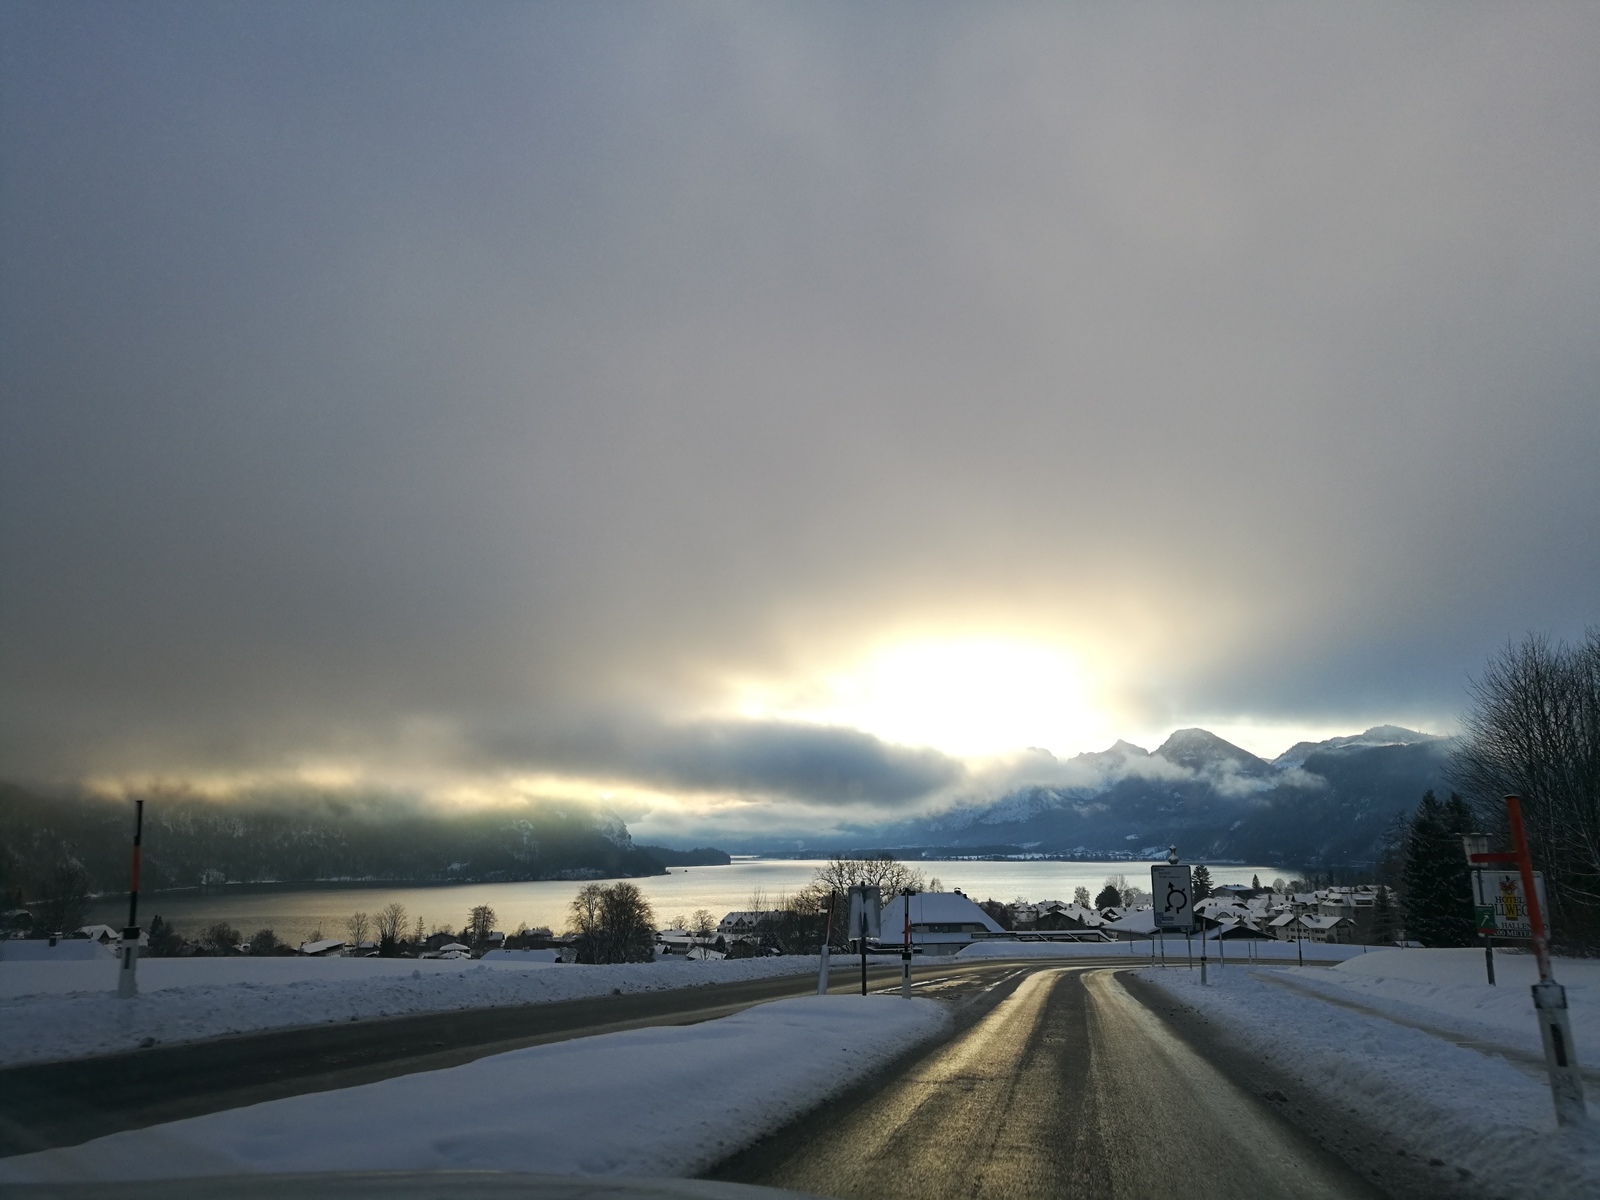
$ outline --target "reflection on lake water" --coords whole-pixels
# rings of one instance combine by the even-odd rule
[[[569,905],[582,883],[565,881],[436,885],[326,885],[292,889],[240,886],[142,896],[139,921],[146,927],[157,913],[189,936],[222,920],[246,934],[269,927],[284,941],[297,943],[318,930],[329,936],[343,936],[345,919],[358,910],[372,914],[394,901],[404,905],[412,923],[420,916],[429,927],[461,928],[473,906],[487,904],[495,910],[498,928],[510,931],[522,924],[564,929]],[[719,920],[727,911],[750,908],[758,892],[768,908],[810,883],[821,860],[739,860],[727,866],[674,867],[669,875],[634,879],[654,908],[658,925],[705,907]],[[1149,889],[1148,862],[1004,862],[933,861],[914,864],[947,889],[959,888],[976,899],[1070,900],[1076,886],[1098,892],[1108,876],[1122,874],[1134,886]],[[1265,883],[1288,874],[1281,868],[1258,866],[1211,866],[1213,883],[1249,883],[1255,874]],[[106,898],[93,904],[89,920],[119,926],[126,920],[126,899]]]

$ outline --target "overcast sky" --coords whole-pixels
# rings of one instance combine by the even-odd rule
[[[21,781],[387,788],[446,799],[606,798],[643,834],[793,828],[937,805],[1027,773],[1006,756],[1037,746],[1060,756],[1203,724],[1260,753],[1386,721],[1448,733],[1486,656],[1531,628],[1570,637],[1600,615],[1600,7],[1584,5],[415,4],[8,4],[0,9],[0,621],[0,774]]]

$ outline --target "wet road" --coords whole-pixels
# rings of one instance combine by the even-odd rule
[[[806,1120],[722,1166],[715,1177],[792,1189],[828,1197],[1022,1200],[1029,1197],[1140,1198],[1180,1195],[1185,1198],[1366,1197],[1377,1195],[1364,1180],[1282,1118],[1265,1100],[1236,1086],[1126,990],[1111,970],[1052,966],[1028,970],[1005,998],[968,1029],[868,1093]]]
[[[72,1061],[0,1069],[0,1157],[80,1143],[102,1135],[297,1094],[354,1086],[413,1072],[440,1069],[521,1047],[654,1025],[691,1024],[722,1017],[759,1003],[815,992],[813,975],[790,976],[561,1002],[467,1010],[281,1030]],[[1016,966],[983,962],[918,969],[919,985],[949,997],[982,990]],[[855,963],[836,959],[830,992],[850,992],[860,985]],[[899,967],[873,966],[868,985],[879,990],[898,986]]]

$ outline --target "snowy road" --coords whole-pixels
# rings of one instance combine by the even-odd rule
[[[0,1157],[71,1145],[111,1133],[299,1094],[361,1085],[406,1074],[455,1066],[513,1049],[640,1027],[703,1022],[782,997],[805,995],[814,988],[814,978],[804,975],[558,1002],[477,1009],[375,1021],[342,1022],[66,1062],[0,1069]],[[919,991],[946,999],[948,988],[983,987],[1012,968],[987,960],[918,969]],[[860,979],[853,963],[835,966],[832,992],[852,991]],[[898,985],[898,967],[872,967],[873,988]]]
[[[1378,1194],[1359,1176],[1281,1117],[1268,1101],[1235,1085],[1128,991],[1112,971],[1081,967],[1037,967],[1010,994],[967,1031],[928,1054],[885,1086],[810,1118],[725,1164],[713,1176],[835,1197],[981,1198],[1054,1197],[1146,1197],[1180,1193],[1192,1200],[1208,1197],[1366,1197]]]

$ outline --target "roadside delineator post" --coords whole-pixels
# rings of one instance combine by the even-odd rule
[[[1565,989],[1553,978],[1547,933],[1537,890],[1518,797],[1507,795],[1505,801],[1512,843],[1522,881],[1540,979],[1532,988],[1533,1001],[1538,1016],[1552,1095],[1558,1124],[1564,1126],[1586,1124],[1586,1110],[1582,1084],[1572,1041]]]
[[[831,892],[829,896],[828,912],[825,936],[821,947],[817,994],[824,997],[827,993],[829,976],[831,935],[834,913],[835,898],[837,894]]]
[[[907,999],[911,998],[911,965],[912,959],[911,936],[909,913],[910,900],[915,890],[906,887],[902,892],[904,915],[904,939],[902,957],[902,969],[901,992],[902,998]]]
[[[121,962],[118,977],[118,997],[126,999],[137,996],[136,964],[138,955],[140,931],[137,922],[137,911],[142,830],[143,800],[135,800],[136,816],[131,862],[130,891],[130,905],[128,921],[123,931],[120,947]]]

